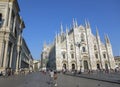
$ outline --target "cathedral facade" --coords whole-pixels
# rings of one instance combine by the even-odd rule
[[[91,70],[97,70],[106,69],[104,70],[114,69],[115,67],[115,61],[113,56],[112,47],[110,41],[107,34],[106,36],[105,34],[105,45],[101,40],[97,28],[96,31],[96,35],[93,35],[91,31],[91,28],[89,22],[85,22],[85,26],[82,25],[78,26],[77,21],[73,21],[73,26],[69,31],[67,27],[66,30],[66,32],[63,32],[63,28],[61,24],[61,31],[58,35],[57,33],[56,36],[54,43],[51,47],[51,50],[49,52],[49,60],[48,64],[50,67],[50,68],[58,70],[58,71],[63,69],[72,70],[80,70],[84,72],[84,71]]]

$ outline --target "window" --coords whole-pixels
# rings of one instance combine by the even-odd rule
[[[71,43],[70,49],[73,50],[73,45]]]
[[[86,52],[86,51],[85,47],[82,47],[82,51],[85,52]]]
[[[81,41],[85,41],[84,38],[84,34],[82,32],[81,37]]]
[[[17,31],[15,26],[15,30],[14,34],[17,39]]]
[[[95,56],[98,60],[98,54],[95,54]]]
[[[71,57],[72,58],[74,58],[74,54],[72,52]]]
[[[2,24],[2,14],[0,12],[0,27]]]
[[[11,30],[13,31],[14,22],[15,20],[14,21],[15,15],[14,11],[12,11],[11,23]]]
[[[63,55],[63,59],[65,59],[65,53],[63,53],[62,57]]]
[[[95,44],[94,46],[94,50],[97,50],[97,46]]]
[[[103,54],[103,57],[106,58],[106,54]]]

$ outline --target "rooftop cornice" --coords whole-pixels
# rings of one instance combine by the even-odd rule
[[[0,2],[10,2],[15,3],[15,6],[17,7],[18,13],[20,10],[19,5],[17,1],[18,0],[0,0]]]

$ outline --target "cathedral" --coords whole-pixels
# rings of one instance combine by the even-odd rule
[[[93,35],[90,25],[88,21],[85,21],[85,25],[78,25],[76,20],[73,20],[73,24],[72,28],[68,29],[66,26],[66,32],[63,32],[63,27],[62,24],[60,30],[61,30],[59,34],[56,34],[56,36],[53,44],[49,46],[44,45],[44,53],[43,51],[44,54],[46,50],[47,51],[48,62],[46,66],[46,67],[48,66],[50,68],[55,69],[59,71],[66,69],[70,71],[73,70],[80,70],[83,72],[89,70],[103,70],[103,69],[107,70],[111,69],[115,69],[115,62],[112,50],[112,46],[109,39],[108,35],[105,35],[105,45],[101,40],[99,34],[98,29],[96,29],[96,35]],[[49,48],[49,52],[46,49]],[[48,55],[49,54],[49,57]]]

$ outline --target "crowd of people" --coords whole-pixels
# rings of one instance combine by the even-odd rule
[[[5,70],[0,71],[0,76],[6,77],[18,74],[23,75],[24,75],[28,73],[33,72],[28,69],[24,68],[19,69],[17,73],[16,74],[14,70],[10,68],[6,68]]]
[[[55,87],[59,84],[57,84],[58,75],[58,71],[50,69],[48,70],[43,70],[41,71],[44,75],[48,74],[49,76],[49,84],[53,86],[54,84]]]
[[[7,76],[6,77],[14,74],[14,71],[10,68],[6,68],[5,70],[1,71],[0,72],[0,76],[5,76],[3,77]]]

